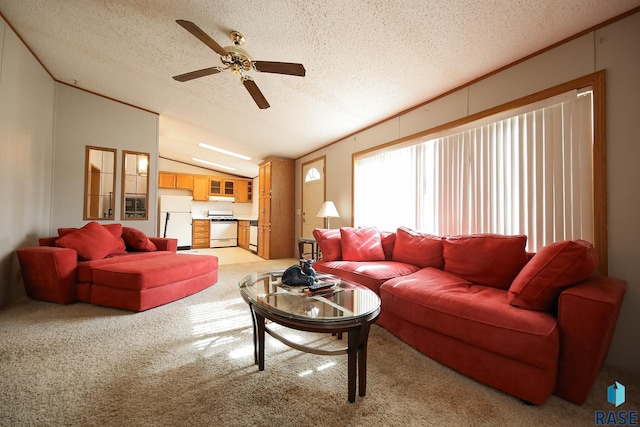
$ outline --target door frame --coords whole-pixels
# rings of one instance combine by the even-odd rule
[[[304,171],[305,166],[309,165],[310,163],[314,163],[322,160],[323,170],[323,198],[322,202],[326,201],[326,155],[323,155],[307,161],[301,164],[300,174],[301,178],[301,196],[300,223],[300,228],[299,226],[300,234],[301,235],[297,237],[303,237],[303,223],[304,201],[304,182],[305,178]]]

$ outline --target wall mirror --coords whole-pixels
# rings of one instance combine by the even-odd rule
[[[149,172],[149,164],[150,154],[146,153],[129,151],[123,151],[122,156],[122,188],[121,219],[134,220],[144,220],[148,219]]]
[[[114,220],[115,187],[116,157],[116,149],[88,146],[86,148],[85,175],[84,210],[83,219],[87,220],[106,219]]]

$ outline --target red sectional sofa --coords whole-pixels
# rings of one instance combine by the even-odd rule
[[[198,292],[216,283],[218,279],[218,259],[214,256],[176,253],[177,239],[148,237],[141,231],[118,224],[101,225],[96,222],[91,222],[81,228],[62,228],[58,230],[59,236],[39,239],[40,246],[18,249],[17,254],[27,295],[34,299],[66,304],[78,301],[134,311],[142,311],[165,304]]]
[[[534,254],[525,252],[526,236],[507,236],[491,234],[441,237],[415,232],[402,226],[395,232],[380,232],[372,228],[345,228],[337,230],[317,229],[313,232],[323,257],[313,265],[318,272],[330,273],[365,286],[379,294],[382,303],[379,324],[424,354],[474,379],[533,404],[542,405],[552,393],[577,404],[584,403],[603,364],[609,348],[626,288],[625,281],[597,274],[595,248],[585,241],[569,241],[554,243]]]

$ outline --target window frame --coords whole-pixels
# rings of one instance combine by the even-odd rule
[[[352,209],[354,213],[352,217],[352,226],[355,215],[355,166],[358,158],[374,151],[389,149],[395,149],[414,140],[461,126],[503,112],[523,107],[572,90],[580,90],[590,86],[593,92],[593,176],[593,243],[598,252],[599,263],[598,270],[601,274],[608,275],[608,252],[606,170],[606,71],[602,70],[538,92],[439,126],[367,149],[352,154]]]

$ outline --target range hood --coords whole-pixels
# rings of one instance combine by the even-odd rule
[[[209,201],[231,202],[235,202],[235,197],[231,196],[209,196]]]

